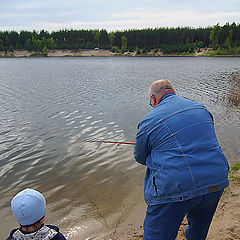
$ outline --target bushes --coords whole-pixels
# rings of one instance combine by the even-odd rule
[[[56,31],[50,33],[43,30],[39,32],[33,31],[20,31],[20,33],[13,31],[8,31],[0,32],[0,50],[8,51],[17,50],[41,51],[45,45],[49,49],[77,49],[81,48],[86,49],[92,49],[96,47],[104,49],[110,49],[116,53],[123,53],[127,51],[133,52],[135,50],[139,54],[146,54],[151,51],[152,52],[156,49],[158,49],[165,54],[192,54],[196,49],[212,47],[215,51],[213,54],[223,55],[228,54],[240,54],[240,24],[233,23],[232,25],[226,24],[222,26],[217,25],[212,27],[202,28],[179,27],[175,28],[164,28],[132,29],[121,31],[108,32],[104,29],[100,30],[79,30],[67,29]]]

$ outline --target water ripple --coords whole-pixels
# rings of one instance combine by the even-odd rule
[[[81,238],[94,237],[108,230],[108,224],[115,225],[124,211],[129,211],[129,201],[124,202],[132,191],[142,192],[142,185],[145,168],[138,165],[133,158],[133,146],[101,143],[78,143],[77,140],[91,140],[134,141],[138,123],[146,113],[150,111],[148,92],[148,88],[152,81],[162,78],[167,78],[172,81],[179,95],[203,102],[213,114],[218,137],[230,162],[239,160],[240,128],[239,124],[240,116],[239,107],[230,99],[237,95],[231,86],[233,73],[238,73],[240,60],[236,58],[120,58],[44,58],[40,59],[0,59],[0,89],[1,93],[0,100],[0,178],[1,182],[0,189],[1,200],[0,207],[0,216],[8,226],[13,226],[13,221],[9,204],[11,197],[18,191],[26,187],[30,187],[40,190],[46,196],[48,205],[48,221],[60,226],[72,240]],[[0,239],[4,239],[8,232],[5,228],[0,226]]]

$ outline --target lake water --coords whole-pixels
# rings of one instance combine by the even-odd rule
[[[143,181],[145,168],[137,164],[133,157],[133,145],[128,145],[89,143],[78,143],[77,140],[106,140],[134,142],[137,124],[150,109],[148,93],[148,88],[152,81],[159,79],[168,79],[172,81],[178,94],[204,103],[214,116],[217,136],[230,164],[240,161],[240,107],[234,100],[235,91],[239,91],[239,85],[234,84],[234,78],[240,74],[240,58],[148,57],[98,57],[70,58],[42,58],[0,59],[0,200],[0,239],[5,239],[11,229],[17,226],[10,209],[10,201],[13,195],[24,188],[29,187],[37,189],[42,192],[47,199],[47,223],[57,224],[70,240],[85,239],[96,239],[106,233],[122,220],[130,212],[132,207],[143,200]]]

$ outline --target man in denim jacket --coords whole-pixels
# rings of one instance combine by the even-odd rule
[[[217,140],[215,133],[213,119],[212,115],[202,104],[177,96],[170,81],[166,80],[158,80],[150,85],[150,103],[153,108],[151,112],[145,116],[138,126],[134,154],[136,161],[147,166],[144,184],[144,198],[148,206],[144,222],[144,240],[172,240],[176,238],[179,228],[184,217],[187,216],[188,222],[185,235],[188,240],[202,240],[206,239],[209,227],[224,188],[229,185],[228,178],[228,163]]]

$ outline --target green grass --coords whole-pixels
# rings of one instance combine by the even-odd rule
[[[238,162],[234,164],[230,169],[229,174],[229,178],[232,179],[240,179],[240,177],[239,173],[236,172],[240,170],[240,162]]]
[[[231,170],[235,171],[240,170],[240,162],[239,162],[235,164],[231,167]]]

